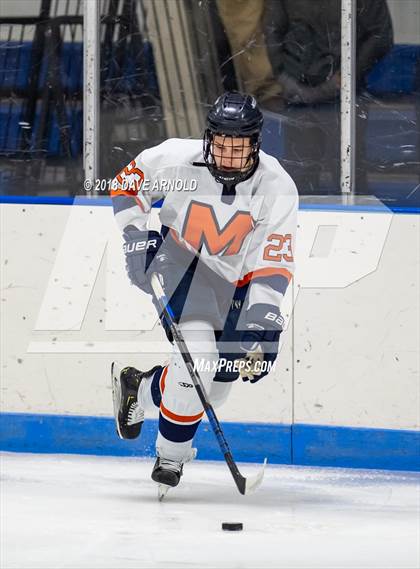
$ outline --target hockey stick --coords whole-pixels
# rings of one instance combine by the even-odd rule
[[[208,399],[201,379],[195,368],[193,360],[178,325],[176,323],[167,298],[164,292],[159,274],[153,273],[151,276],[151,286],[158,304],[169,326],[174,339],[180,350],[181,354],[198,395],[208,418],[210,424],[238,489],[242,495],[248,494],[256,490],[262,481],[267,460],[265,459],[261,470],[256,476],[245,478],[239,471],[214,410]]]

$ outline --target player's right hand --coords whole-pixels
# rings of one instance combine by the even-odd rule
[[[125,242],[123,248],[126,259],[126,269],[131,283],[138,287],[146,293],[151,294],[150,279],[151,274],[155,269],[159,273],[164,263],[164,259],[162,254],[157,257],[155,262],[153,262],[163,241],[162,236],[156,231],[142,231],[131,225],[125,228],[123,235]],[[154,267],[155,263],[158,266]]]

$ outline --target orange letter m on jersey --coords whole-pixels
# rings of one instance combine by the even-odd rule
[[[204,243],[210,254],[215,255],[236,255],[240,250],[245,238],[253,228],[252,218],[248,212],[238,211],[234,215],[222,229],[220,229],[213,207],[210,205],[192,201],[188,209],[182,232],[182,237],[198,251]]]

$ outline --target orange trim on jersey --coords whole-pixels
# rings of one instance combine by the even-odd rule
[[[249,283],[253,279],[266,276],[270,276],[281,275],[287,278],[289,283],[293,275],[288,269],[284,268],[262,268],[247,274],[241,279],[234,283],[237,287],[241,287]]]
[[[177,233],[173,228],[170,228],[169,231],[174,240],[179,244],[179,245],[184,246],[182,242],[181,242]]]
[[[125,190],[115,189],[111,189],[110,194],[110,195],[112,198],[117,196],[124,195],[130,197],[134,197],[132,192],[127,191]]]
[[[111,188],[110,193],[111,197],[114,197],[120,195],[126,195],[132,197],[133,197],[137,196],[140,190],[142,182],[142,180],[133,180],[132,183],[135,187],[131,189],[123,189],[119,187],[115,188]],[[120,183],[120,180],[119,183],[121,186],[125,183],[122,179]]]
[[[181,241],[179,236],[177,232],[172,228],[170,228],[169,231],[170,234],[176,243],[176,244],[185,249],[191,252],[183,241]]]
[[[161,376],[159,386],[160,384],[160,391],[162,395],[165,389],[165,383],[166,377],[168,370],[168,366],[166,366],[163,371],[162,375]]]
[[[145,210],[140,200],[136,195],[134,198],[138,206],[139,206],[143,213],[145,213]]]
[[[124,174],[128,175],[135,174],[139,176],[142,181],[144,180],[144,174],[142,170],[136,167],[136,163],[133,159],[123,170]]]
[[[176,414],[170,411],[164,406],[162,402],[161,402],[160,406],[160,410],[163,415],[167,418],[178,422],[195,422],[201,419],[204,414],[204,410],[196,415],[189,416],[181,415]]]
[[[115,178],[120,186],[122,186],[127,176],[133,175],[137,175],[140,179],[132,179],[130,182],[130,186],[134,186],[127,189],[113,189],[111,185],[111,190],[110,194],[112,198],[119,195],[126,195],[135,198],[139,192],[142,184],[144,180],[144,173],[138,168],[136,166],[135,160],[132,160],[126,167],[117,174]],[[139,202],[140,207],[143,209]]]

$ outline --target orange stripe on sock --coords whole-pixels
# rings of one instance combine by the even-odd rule
[[[164,406],[162,402],[161,402],[160,406],[160,410],[163,415],[167,418],[172,420],[175,421],[183,423],[190,422],[195,422],[201,419],[204,413],[204,411],[201,412],[196,415],[189,416],[181,415],[176,414],[170,411]]]

